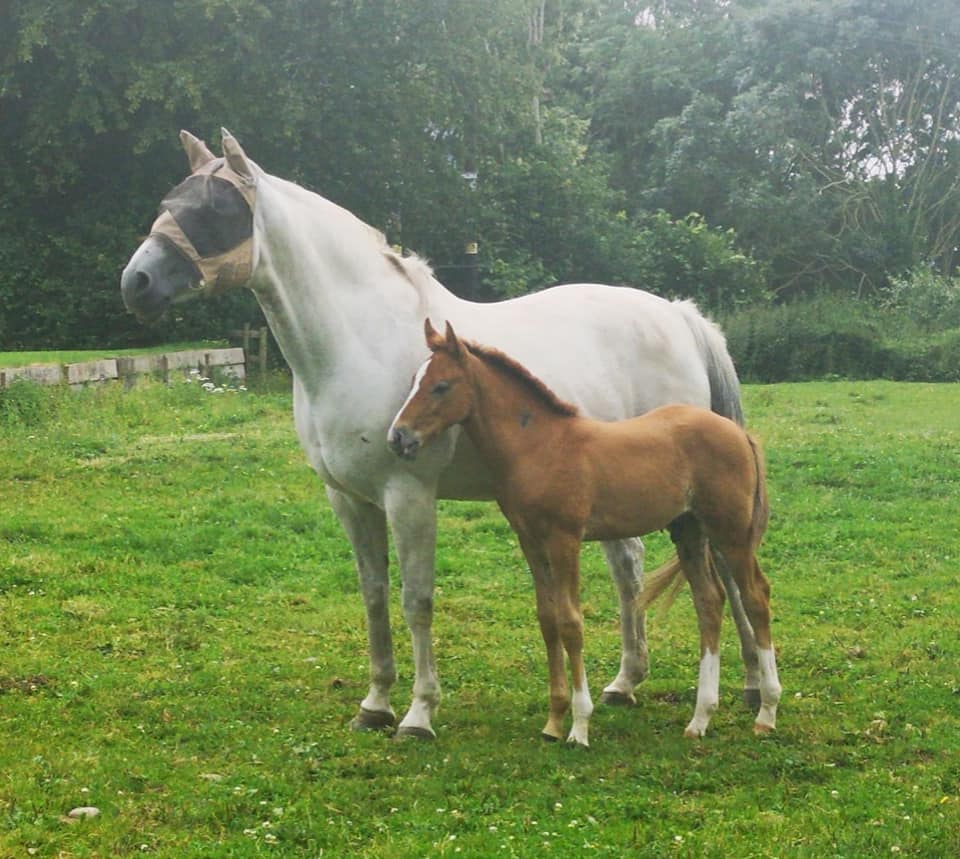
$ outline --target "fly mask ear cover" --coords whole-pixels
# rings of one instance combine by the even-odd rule
[[[256,185],[234,172],[223,159],[216,159],[203,166],[167,195],[161,203],[161,213],[152,226],[149,235],[161,237],[169,242],[197,267],[201,276],[199,289],[216,292],[244,284],[253,272],[253,212],[256,196]]]

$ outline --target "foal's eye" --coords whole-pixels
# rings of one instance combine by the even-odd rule
[[[447,381],[440,381],[434,385],[430,392],[434,395],[439,396],[444,394],[450,389],[450,383]]]

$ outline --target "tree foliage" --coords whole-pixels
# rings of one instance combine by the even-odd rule
[[[960,26],[948,0],[521,0],[191,0],[6,0],[0,14],[0,348],[102,344],[221,333],[258,312],[242,295],[194,308],[148,333],[122,311],[117,288],[119,271],[151,219],[158,199],[186,170],[175,132],[184,126],[214,143],[222,125],[231,129],[266,169],[317,190],[432,260],[442,280],[466,289],[464,242],[479,240],[480,297],[514,294],[561,280],[611,281],[696,298],[714,312],[827,289],[852,294],[882,293],[892,278],[926,268],[950,276],[960,241],[960,74],[956,50]]]
[[[947,2],[918,3],[913,0],[754,0],[738,3],[675,1],[652,4],[645,26],[629,26],[623,48],[612,68],[592,57],[596,126],[617,160],[616,177],[638,207],[661,207],[677,216],[698,210],[712,223],[734,228],[742,245],[769,264],[774,290],[788,294],[830,287],[860,292],[881,288],[888,276],[927,262],[951,273],[960,236],[960,66],[956,49],[960,27]]]

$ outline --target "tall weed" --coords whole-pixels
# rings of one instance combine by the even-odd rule
[[[0,388],[0,426],[34,428],[45,424],[56,412],[59,399],[59,391],[52,391],[30,381],[24,380],[16,380],[8,387]]]

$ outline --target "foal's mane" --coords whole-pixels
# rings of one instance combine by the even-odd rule
[[[522,383],[526,389],[557,415],[571,417],[579,414],[579,409],[572,404],[559,398],[548,386],[517,361],[495,348],[478,344],[472,341],[462,341],[473,355],[505,372],[510,377]]]

